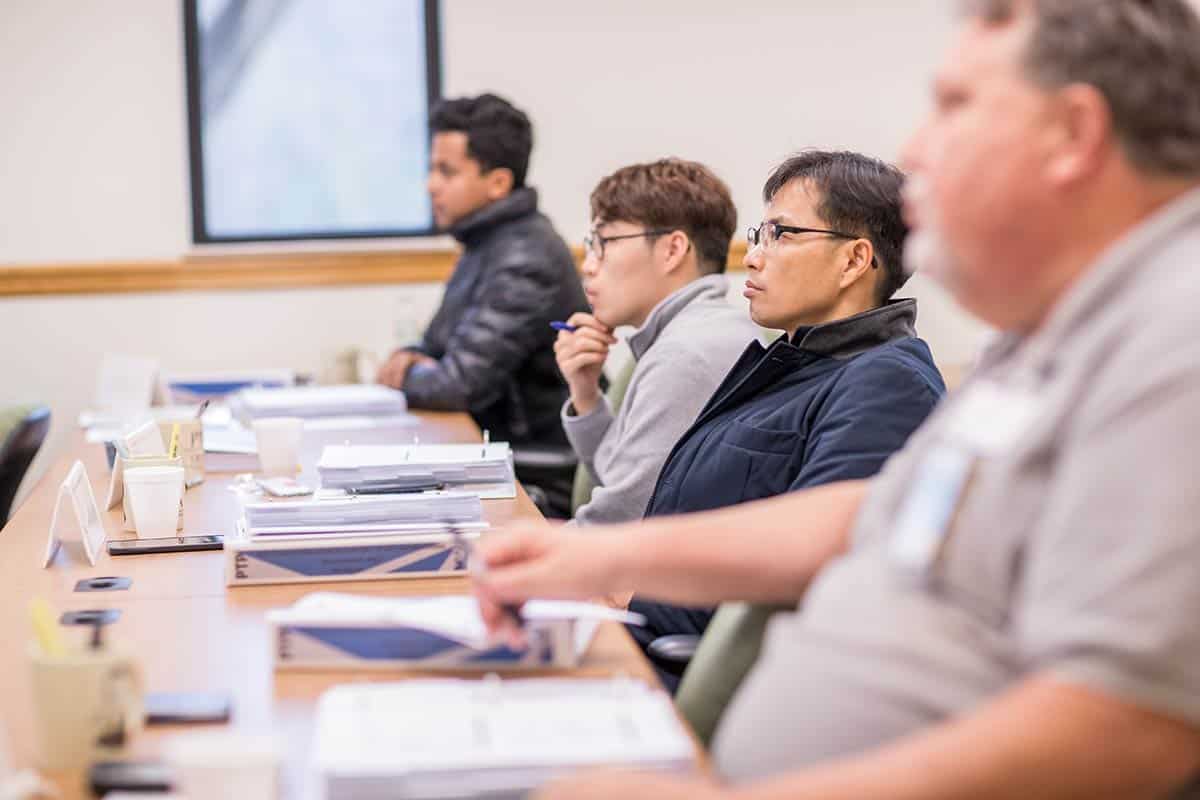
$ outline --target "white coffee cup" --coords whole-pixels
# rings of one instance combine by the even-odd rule
[[[176,791],[189,800],[209,800],[213,798],[251,798],[269,800],[277,797],[279,768],[281,757],[279,745],[274,737],[221,731],[182,734],[172,737],[164,743],[163,753],[174,777]]]
[[[254,420],[253,424],[260,464],[263,472],[270,475],[294,475],[300,468],[299,457],[304,424],[302,419],[293,417],[274,417]]]
[[[141,730],[143,715],[141,674],[135,661],[119,649],[73,650],[58,656],[47,655],[39,647],[31,646],[29,658],[32,670],[32,696],[37,724],[37,747],[40,766],[49,770],[81,769],[99,758],[113,758],[126,740]]]
[[[185,472],[183,466],[150,466],[124,470],[125,491],[129,496],[135,531],[139,538],[163,538],[175,536],[183,493]]]

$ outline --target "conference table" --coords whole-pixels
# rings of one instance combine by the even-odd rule
[[[314,591],[335,591],[366,595],[465,594],[470,588],[463,576],[412,579],[225,587],[223,553],[216,551],[111,557],[104,551],[90,567],[78,548],[61,550],[48,568],[43,568],[47,537],[59,486],[76,460],[82,461],[98,503],[103,505],[110,475],[102,444],[87,443],[80,431],[63,457],[49,469],[0,533],[0,632],[0,721],[14,765],[19,768],[38,766],[38,752],[29,668],[30,602],[35,597],[45,598],[57,612],[87,609],[117,609],[121,617],[105,629],[106,641],[137,654],[147,692],[211,691],[229,693],[234,708],[229,726],[240,733],[276,735],[284,749],[280,797],[309,797],[311,738],[316,700],[322,692],[339,683],[429,677],[431,673],[416,671],[274,671],[271,659],[266,611],[287,606]],[[300,480],[316,486],[315,464],[325,443],[410,442],[414,435],[429,443],[481,441],[478,429],[466,414],[418,413],[413,426],[367,430],[305,432]],[[604,623],[579,668],[541,671],[526,674],[598,677],[621,674],[656,684],[655,673],[621,625]],[[233,474],[209,473],[203,483],[186,491],[183,536],[232,532],[238,512]],[[494,529],[518,521],[545,521],[520,486],[515,500],[484,500],[484,516]],[[153,726],[130,740],[120,757],[155,759],[165,738],[186,728],[179,726]],[[84,770],[45,774],[67,799],[90,797]],[[132,579],[128,590],[80,593],[74,589],[80,579],[120,575]],[[119,508],[108,512],[100,509],[109,539],[125,538]],[[70,641],[83,643],[90,630],[85,627],[66,627]]]

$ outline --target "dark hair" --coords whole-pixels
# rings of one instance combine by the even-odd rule
[[[820,195],[815,211],[823,222],[833,229],[858,235],[871,241],[879,267],[883,272],[877,285],[877,299],[882,305],[904,285],[908,277],[902,263],[902,251],[908,228],[903,219],[901,193],[905,175],[898,169],[882,161],[853,152],[808,150],[794,155],[781,164],[767,180],[763,190],[764,201],[769,203],[783,187],[795,180],[806,180]]]
[[[1200,175],[1200,17],[1189,0],[1141,0],[1137,2],[1097,2],[1093,0],[1037,0],[1023,5],[1011,0],[959,0],[964,14],[992,25],[1006,25],[1028,11],[1035,22],[1022,57],[1027,75],[1043,89],[1053,90],[1072,83],[1090,84],[1104,96],[1110,108],[1113,131],[1133,164],[1147,173],[1192,178]]]
[[[532,148],[532,126],[527,115],[502,98],[491,93],[473,97],[442,100],[434,107],[430,115],[430,133],[451,132],[462,132],[467,135],[467,155],[480,164],[482,172],[504,167],[512,172],[515,188],[524,187]]]
[[[621,221],[644,225],[649,229],[681,230],[688,235],[696,249],[699,271],[703,274],[724,272],[728,260],[730,243],[736,227],[737,214],[729,189],[711,170],[697,162],[668,158],[649,163],[626,166],[601,180],[590,196],[591,217],[602,222]]]

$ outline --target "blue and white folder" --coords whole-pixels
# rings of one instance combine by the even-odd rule
[[[373,597],[328,593],[308,595],[289,608],[268,612],[275,664],[278,669],[380,669],[485,670],[576,666],[589,646],[599,621],[608,620],[643,623],[641,616],[595,604],[531,601],[523,607],[528,647],[518,651],[489,641],[475,598],[468,596],[415,597]]]
[[[445,532],[431,531],[430,526],[393,526],[390,531],[375,533],[355,532],[289,536],[252,537],[246,535],[244,523],[239,523],[238,534],[225,542],[226,582],[228,586],[335,581],[357,581],[414,578],[447,577],[465,574],[466,556]],[[485,523],[463,523],[459,527],[468,538],[477,537],[479,532],[487,527]]]

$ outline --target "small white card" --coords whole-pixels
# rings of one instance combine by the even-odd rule
[[[941,446],[928,453],[918,468],[910,489],[898,512],[890,541],[890,556],[893,564],[911,577],[922,580],[928,577],[942,550],[975,458],[967,449]]]
[[[154,420],[150,419],[124,436],[122,440],[127,454],[132,457],[157,456],[162,456],[167,454],[166,444],[163,440],[161,431]]]
[[[119,448],[115,456],[106,499],[105,508],[110,511],[122,502],[124,493],[124,465],[125,459]]]
[[[43,567],[48,567],[63,543],[79,542],[90,565],[95,566],[97,555],[104,546],[107,536],[83,463],[77,460],[60,486],[50,526]],[[74,514],[77,531],[66,518],[70,513]],[[64,505],[70,506],[71,511],[64,510]],[[60,526],[65,527],[64,531],[60,533]]]
[[[94,401],[98,411],[121,419],[142,414],[150,407],[153,397],[158,369],[157,359],[147,357],[113,354],[104,354],[98,372]]]

